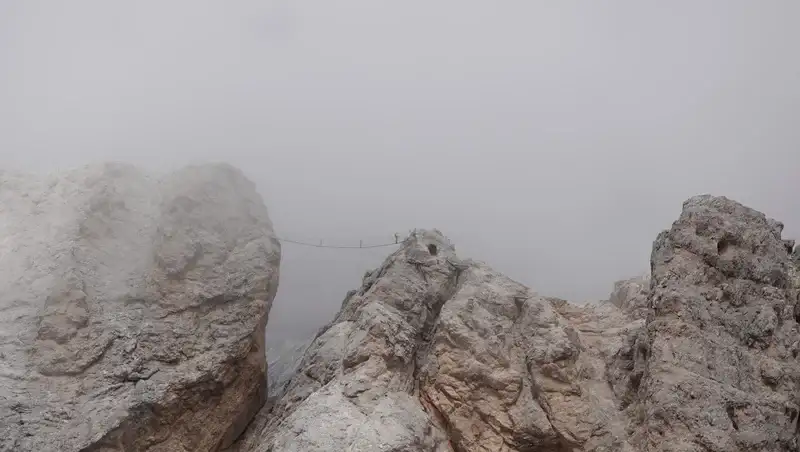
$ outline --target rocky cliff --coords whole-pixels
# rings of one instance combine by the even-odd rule
[[[781,238],[782,224],[724,197],[698,196],[687,201],[677,221],[654,241],[650,274],[616,283],[608,301],[579,305],[541,295],[479,262],[459,259],[452,244],[439,231],[417,231],[345,298],[338,314],[313,340],[270,349],[270,404],[267,400],[264,325],[277,286],[279,250],[265,209],[253,187],[238,171],[226,166],[193,167],[165,177],[152,177],[126,166],[105,164],[44,179],[0,173],[0,451],[162,452],[215,451],[244,452],[636,452],[787,452],[800,450],[800,364],[800,273],[794,243]]]
[[[248,451],[510,451],[632,450],[627,441],[627,418],[607,381],[606,364],[624,344],[628,333],[641,328],[644,322],[607,303],[584,308],[541,296],[483,264],[459,259],[446,239],[434,230],[412,237],[378,269],[366,275],[362,287],[348,295],[338,316],[312,343],[281,399],[271,408],[262,412],[233,450]]]
[[[280,253],[267,212],[253,185],[237,170],[223,165],[191,167],[163,177],[152,176],[125,165],[107,164],[44,177],[0,172],[0,450],[6,452],[216,451],[231,444],[261,407],[266,395],[264,330],[270,305],[277,287]]]
[[[782,224],[726,198],[703,196],[688,199],[678,220],[654,242],[650,275],[617,283],[609,301],[580,305],[541,296],[479,262],[460,260],[449,242],[435,230],[413,235],[379,268],[366,275],[361,288],[347,295],[338,316],[315,337],[275,404],[263,409],[231,451],[244,452],[332,451],[575,452],[644,451],[696,452],[798,451],[798,346],[798,274],[789,257],[793,243],[781,239]]]
[[[649,316],[645,329],[635,342],[636,360],[641,361],[642,377],[630,381],[637,396],[629,412],[635,425],[632,438],[641,451],[798,451],[798,385],[800,381],[800,367],[797,360],[799,340],[796,312],[798,289],[793,280],[790,253],[794,244],[781,238],[782,224],[767,218],[761,213],[724,198],[701,196],[687,201],[678,220],[655,240],[651,261],[652,275]]]

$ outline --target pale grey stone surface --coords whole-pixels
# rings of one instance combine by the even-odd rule
[[[269,410],[263,410],[234,449],[241,451],[389,451],[446,450],[446,437],[423,410],[415,393],[418,353],[426,335],[430,335],[441,305],[455,289],[457,275],[461,265],[444,237],[436,232],[421,232],[388,258],[382,267],[365,275],[362,289],[349,294],[335,320],[320,332],[308,349],[298,372],[289,384],[285,395]]]
[[[3,173],[0,188],[0,288],[0,445],[6,450],[156,451],[307,452],[339,451],[436,452],[789,452],[798,450],[800,367],[800,277],[791,241],[781,238],[782,224],[726,198],[700,196],[688,199],[678,220],[655,239],[650,274],[616,284],[608,302],[579,305],[540,295],[479,262],[460,260],[448,240],[438,231],[417,231],[379,268],[366,274],[360,289],[348,293],[338,314],[311,342],[273,350],[274,403],[265,404],[263,327],[277,283],[279,251],[261,200],[239,173],[225,166],[192,168],[163,179],[148,177],[131,168],[113,165],[90,168],[39,181]]]
[[[641,451],[697,452],[702,451],[796,451],[798,447],[798,385],[800,381],[800,367],[797,362],[798,344],[798,327],[794,314],[798,288],[793,281],[788,242],[781,238],[782,225],[754,210],[722,197],[698,196],[686,201],[682,213],[671,229],[660,234],[655,242],[652,257],[653,290],[651,297],[652,311],[645,330],[635,345],[643,376],[635,381],[637,398],[629,409],[632,419],[638,424],[631,439]]]
[[[634,452],[797,451],[800,334],[797,325],[799,273],[789,260],[793,242],[781,239],[781,224],[728,199],[703,196],[688,200],[679,219],[654,242],[651,274],[616,283],[609,301],[579,305],[540,296],[481,263],[459,260],[441,235],[430,231],[410,240],[379,269],[366,275],[363,288],[348,295],[337,318],[313,341],[283,397],[272,408],[263,410],[235,448],[239,452],[351,450],[490,452]],[[436,244],[436,254],[429,252],[428,244]]]
[[[544,298],[479,262],[461,261],[445,238],[437,231],[422,231],[410,239],[378,269],[365,275],[363,286],[348,295],[338,316],[315,338],[282,398],[272,407],[264,409],[233,449],[237,451],[451,451],[593,450],[630,450],[625,438],[625,420],[615,404],[613,393],[606,382],[605,359],[623,345],[624,332],[641,327],[642,320],[634,320],[609,303],[592,308],[579,308],[562,301]]]
[[[0,172],[0,450],[12,452],[211,451],[224,447],[238,436],[265,397],[265,366],[263,334],[271,301],[277,288],[280,247],[274,239],[268,214],[254,187],[237,169],[224,165],[190,167],[166,176],[152,176],[126,165],[104,163],[44,177]]]
[[[631,279],[615,282],[613,290],[608,301],[622,310],[637,318],[645,319],[649,310],[649,301],[651,281],[650,272]]]

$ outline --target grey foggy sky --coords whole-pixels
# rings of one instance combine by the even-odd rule
[[[785,237],[800,237],[797,175],[800,168],[800,58],[800,3],[793,0],[761,2],[742,1],[460,2],[290,1],[56,2],[0,1],[0,165],[23,170],[48,170],[104,160],[120,160],[160,169],[196,162],[225,160],[242,168],[264,195],[279,234],[292,238],[346,243],[379,242],[414,227],[438,227],[453,240],[462,255],[481,259],[543,293],[579,301],[606,297],[614,281],[646,271],[652,240],[677,217],[684,198],[706,192],[732,197],[786,223]],[[271,316],[269,332],[282,337],[307,335],[334,315],[347,289],[358,287],[362,273],[380,263],[389,251],[326,251],[285,245],[280,292]]]

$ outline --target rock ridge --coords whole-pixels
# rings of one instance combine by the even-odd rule
[[[380,268],[366,274],[360,289],[348,293],[337,316],[314,339],[274,405],[263,410],[231,451],[260,452],[347,450],[489,452],[622,452],[798,451],[798,317],[798,274],[793,241],[781,239],[782,224],[727,198],[702,195],[687,200],[677,221],[654,241],[650,274],[616,283],[608,301],[579,305],[540,295],[479,262],[458,259],[453,247],[439,231],[423,231],[407,240]]]
[[[578,448],[627,447],[623,424],[604,376],[604,357],[619,339],[618,329],[641,327],[642,320],[632,320],[608,302],[589,311],[541,296],[480,262],[458,259],[453,247],[439,231],[420,231],[405,242],[381,267],[365,275],[361,288],[348,294],[337,317],[315,337],[284,393],[271,409],[263,410],[232,450],[266,452],[298,450],[476,451],[571,450]],[[586,352],[587,345],[599,349]]]
[[[782,239],[783,224],[728,198],[703,195],[687,199],[677,220],[654,240],[649,273],[615,283],[608,300],[578,305],[538,293],[481,262],[459,258],[452,243],[438,230],[417,230],[345,297],[338,313],[314,338],[283,348],[264,344],[264,330],[278,283],[280,249],[265,207],[254,187],[238,170],[226,165],[195,166],[164,176],[153,176],[126,165],[108,163],[41,178],[2,172],[0,181],[0,451],[161,452],[215,451],[244,452],[386,451],[393,452],[793,452],[800,450],[800,284],[799,253],[793,241]]]

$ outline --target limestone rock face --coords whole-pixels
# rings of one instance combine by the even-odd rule
[[[649,310],[649,301],[651,280],[650,273],[638,277],[626,280],[615,282],[614,288],[610,297],[609,302],[636,318],[645,319]]]
[[[261,200],[239,172],[227,166],[192,167],[166,177],[152,177],[124,165],[104,165],[39,179],[0,172],[0,451],[163,452],[213,451],[246,452],[787,452],[800,450],[800,328],[800,271],[794,242],[781,239],[782,224],[724,197],[700,196],[687,200],[677,221],[654,241],[650,274],[616,284],[608,301],[578,305],[538,294],[479,262],[459,259],[452,244],[438,231],[416,231],[377,269],[366,274],[360,288],[348,293],[337,316],[311,340],[271,349],[271,401],[267,403],[264,327],[277,284],[280,251]]]
[[[447,240],[434,230],[410,237],[380,268],[367,274],[361,288],[348,294],[338,315],[313,341],[276,404],[263,409],[232,450],[238,452],[332,451],[457,452],[786,452],[799,450],[800,330],[800,273],[790,254],[794,244],[781,238],[782,224],[726,198],[699,196],[687,201],[678,220],[654,242],[650,275],[617,283],[609,301],[579,305],[540,296],[481,263],[460,260]]]
[[[238,436],[262,404],[266,396],[264,334],[268,311],[277,287],[280,253],[266,210],[253,185],[239,171],[224,165],[194,166],[163,177],[151,176],[126,165],[104,164],[44,177],[0,172],[0,452],[215,451],[226,447]]]
[[[799,339],[795,311],[798,289],[792,280],[793,270],[790,264],[791,243],[780,238],[783,225],[756,211],[722,197],[699,196],[687,200],[679,219],[656,239],[651,259],[652,275],[651,312],[645,330],[634,343],[636,366],[642,370],[641,377],[631,381],[637,396],[629,410],[636,427],[630,440],[642,451],[698,452],[703,451],[798,451],[798,390],[800,371],[797,361]]]
[[[365,275],[362,288],[349,294],[336,318],[315,337],[281,399],[272,407],[263,410],[232,451],[438,451],[631,451],[625,436],[626,420],[618,408],[607,380],[605,364],[623,344],[627,332],[643,325],[609,303],[583,309],[560,300],[542,297],[483,264],[459,259],[446,239],[437,231],[423,231],[410,238],[378,269]]]
[[[417,360],[428,341],[442,305],[453,294],[462,265],[456,260],[452,248],[440,234],[430,232],[409,240],[378,269],[365,275],[362,288],[349,294],[336,318],[318,334],[307,350],[298,372],[289,383],[284,395],[270,410],[264,409],[233,449],[239,451],[328,451],[345,450],[354,452],[383,450],[388,451],[447,450],[447,438],[422,407],[415,389],[418,373],[422,366]]]

